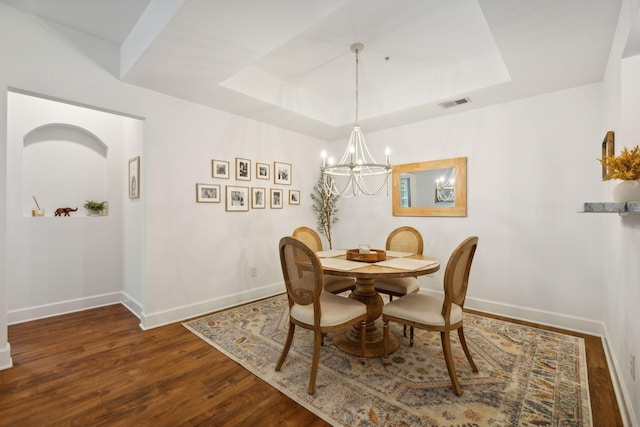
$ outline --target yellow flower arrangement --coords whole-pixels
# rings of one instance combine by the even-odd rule
[[[640,180],[640,146],[637,146],[630,150],[625,147],[618,156],[605,156],[601,159],[598,159],[602,165],[606,167],[608,173],[602,180],[610,180],[614,179],[625,180]]]

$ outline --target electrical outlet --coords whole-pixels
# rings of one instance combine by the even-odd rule
[[[250,276],[253,277],[257,277],[257,267],[251,267],[250,272]]]
[[[633,381],[635,382],[636,378],[636,372],[635,361],[636,359],[634,354],[630,354],[630,374]]]

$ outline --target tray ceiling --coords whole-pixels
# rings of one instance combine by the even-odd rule
[[[43,19],[59,29],[68,29],[106,41],[104,45],[117,49],[119,62],[110,70],[125,82],[320,138],[331,140],[347,136],[355,118],[355,58],[349,47],[354,41],[365,44],[360,56],[360,123],[365,133],[450,113],[600,81],[605,71],[620,8],[620,0],[393,0],[216,0],[0,0]],[[458,105],[453,101],[468,97],[471,102]],[[446,102],[457,106],[444,109]]]

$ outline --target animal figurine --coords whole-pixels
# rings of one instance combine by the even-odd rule
[[[56,209],[54,216],[70,216],[69,214],[70,212],[74,212],[78,210],[78,208],[73,209],[69,207],[64,207],[66,208],[60,208]]]

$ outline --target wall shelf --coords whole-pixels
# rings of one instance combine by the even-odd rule
[[[579,212],[584,213],[617,213],[623,216],[635,214],[640,214],[640,202],[585,202]]]

